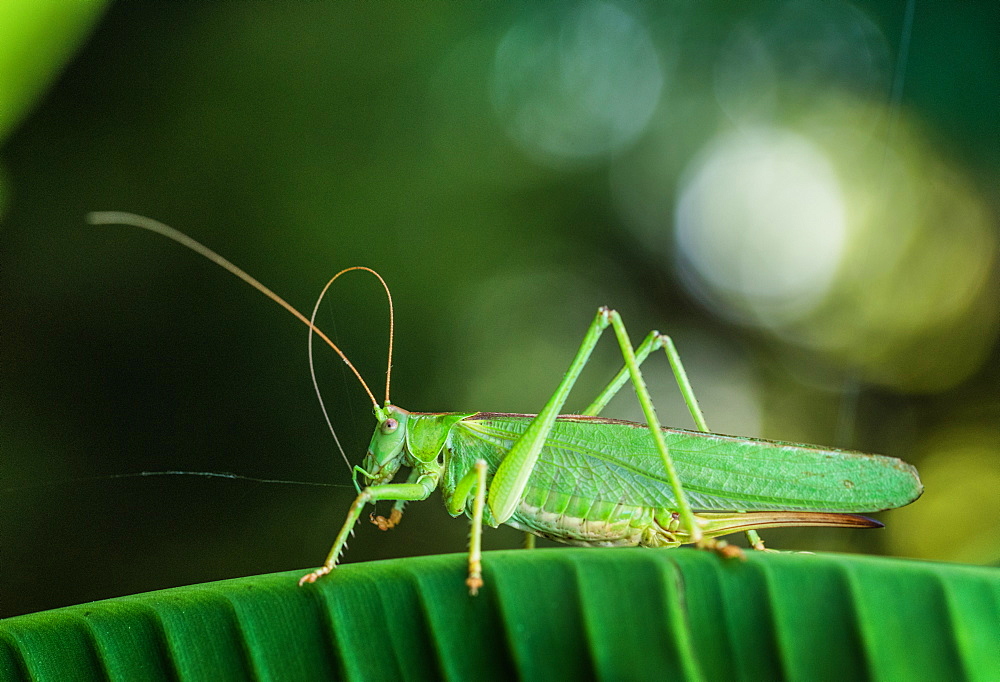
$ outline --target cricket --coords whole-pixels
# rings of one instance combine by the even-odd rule
[[[766,549],[756,530],[778,527],[811,526],[874,528],[882,524],[861,514],[902,507],[916,500],[923,491],[916,468],[897,458],[816,446],[710,433],[671,337],[653,331],[635,348],[617,311],[599,308],[560,383],[537,414],[479,412],[433,413],[408,411],[392,403],[389,396],[393,345],[392,297],[383,278],[372,269],[358,265],[338,272],[324,287],[309,318],[227,259],[184,234],[158,221],[131,213],[108,211],[87,214],[90,224],[131,226],[158,233],[208,258],[285,308],[309,328],[310,369],[319,396],[312,360],[313,335],[327,343],[357,377],[372,403],[376,427],[364,459],[352,471],[357,495],[322,567],[302,577],[298,584],[312,583],[333,571],[354,528],[368,504],[394,502],[389,516],[369,516],[380,529],[388,530],[400,523],[406,502],[425,500],[440,487],[449,514],[471,518],[467,586],[473,596],[483,587],[481,542],[483,525],[506,524],[529,534],[572,545],[599,547],[674,547],[688,543],[730,557],[742,557],[742,550],[718,538],[744,531],[752,548]],[[358,270],[375,275],[389,298],[390,334],[384,402],[380,403],[351,361],[314,323],[325,292],[342,274]],[[563,407],[598,342],[609,327],[622,354],[623,368],[580,414],[562,414]],[[640,368],[652,353],[663,350],[696,429],[665,428],[659,421]],[[601,417],[602,409],[629,382],[645,416],[646,424]],[[404,480],[394,482],[402,468],[408,470]]]

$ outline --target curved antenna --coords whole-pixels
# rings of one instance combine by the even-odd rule
[[[158,221],[132,213],[113,211],[89,212],[86,217],[89,223],[96,225],[120,224],[148,230],[166,237],[183,245],[205,257],[244,281],[284,308],[307,326],[336,352],[357,378],[375,407],[379,407],[375,397],[358,371],[343,352],[317,327],[283,299],[250,275],[210,249],[181,232]]]
[[[328,281],[319,294],[310,317],[309,324],[311,328],[315,328],[315,321],[322,301],[329,288],[340,276],[348,272],[358,270],[365,271],[375,276],[382,285],[386,293],[389,307],[389,344],[386,376],[385,403],[387,407],[390,403],[390,385],[393,349],[394,329],[394,308],[390,290],[387,284],[378,272],[365,266],[353,266],[344,269],[337,273]],[[307,341],[310,372],[313,386],[325,418],[332,433],[333,428],[322,397],[316,374],[313,355],[313,339],[311,333]]]

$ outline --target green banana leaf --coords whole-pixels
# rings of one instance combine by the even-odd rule
[[[206,680],[587,679],[1000,680],[1000,570],[863,556],[753,553],[743,562],[693,550],[613,550],[559,549],[486,553],[485,589],[471,598],[464,587],[465,556],[456,554],[345,565],[314,585],[297,586],[301,571],[230,580],[108,600],[0,621],[0,677],[4,680]],[[71,571],[41,579],[72,579]]]

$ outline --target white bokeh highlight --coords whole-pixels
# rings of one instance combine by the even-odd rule
[[[780,327],[808,314],[824,299],[834,281],[848,242],[846,211],[840,184],[832,167],[821,150],[804,137],[786,130],[758,128],[723,135],[708,144],[693,162],[681,182],[676,213],[676,243],[679,262],[687,286],[731,317],[744,318],[749,314],[757,322]]]

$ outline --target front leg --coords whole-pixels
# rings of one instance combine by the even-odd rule
[[[425,474],[418,476],[416,483],[386,484],[367,487],[361,491],[350,508],[347,518],[337,537],[323,566],[301,578],[299,584],[311,583],[332,571],[336,565],[340,555],[346,545],[347,540],[364,507],[367,503],[381,500],[414,501],[426,499],[437,486],[439,474]]]
[[[404,507],[408,500],[399,499],[395,502],[388,518],[380,515],[376,516],[374,512],[370,514],[369,518],[372,523],[377,526],[380,530],[385,531],[392,529],[400,523]],[[406,483],[415,483],[421,474],[420,470],[415,468],[410,473],[407,479]]]

